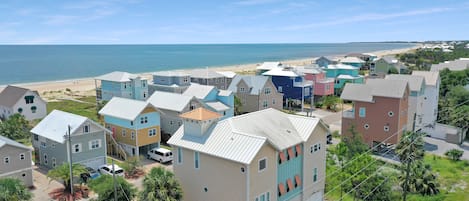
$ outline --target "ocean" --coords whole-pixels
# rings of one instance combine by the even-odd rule
[[[406,48],[416,45],[411,43],[315,43],[313,44],[217,44],[175,45],[0,45],[0,85],[61,80],[92,77],[114,71],[124,71],[134,73],[150,72],[167,70],[236,65],[255,63],[260,63],[266,61],[277,61],[306,58],[328,55],[339,55],[354,52],[369,52],[373,51]]]

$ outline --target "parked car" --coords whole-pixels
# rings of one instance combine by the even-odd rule
[[[104,174],[110,175],[112,176],[113,174],[112,169],[112,165],[101,165],[98,169],[99,173]],[[115,175],[120,176],[124,176],[124,170],[120,167],[118,165],[114,165],[114,167]]]
[[[83,181],[86,182],[90,179],[94,179],[100,176],[100,173],[93,169],[94,168],[86,167],[87,172],[86,173],[82,173],[80,176]]]
[[[149,150],[147,154],[147,158],[155,160],[161,163],[165,163],[173,160],[173,155],[171,151],[167,149],[163,148],[154,148],[150,150]]]

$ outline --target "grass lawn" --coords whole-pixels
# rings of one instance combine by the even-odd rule
[[[60,110],[71,113],[84,116],[89,118],[95,121],[99,122],[96,112],[96,100],[94,96],[90,96],[88,97],[78,98],[78,100],[85,102],[87,103],[85,103],[69,100],[63,100],[52,102],[48,102],[47,108],[49,113],[53,110],[55,109]]]

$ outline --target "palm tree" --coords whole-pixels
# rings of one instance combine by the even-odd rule
[[[439,188],[438,190],[439,185],[436,180],[437,177],[431,172],[431,168],[429,164],[424,165],[423,163],[418,163],[413,169],[414,174],[414,178],[412,178],[411,186],[412,185],[414,186],[411,188],[422,195],[435,195],[439,193]]]
[[[3,201],[27,201],[32,200],[32,194],[24,185],[19,179],[11,178],[2,178],[4,179],[0,179],[0,200]]]
[[[155,167],[157,168],[152,168],[150,172],[146,176],[143,183],[144,189],[140,195],[140,200],[149,201],[165,200],[166,201],[177,201],[182,199],[183,193],[181,187],[179,183],[175,178],[173,173],[164,169],[163,167]]]
[[[237,96],[235,94],[234,99],[234,109],[235,115],[240,115],[242,111],[242,103],[241,99]]]
[[[53,179],[55,180],[62,181],[65,188],[55,189],[50,193],[49,194],[52,198],[57,199],[69,199],[70,195],[71,182],[70,173],[70,168],[69,163],[63,163],[63,164],[49,171],[47,175],[51,181]],[[87,172],[86,167],[80,164],[76,163],[72,165],[73,177],[78,177],[82,174]],[[82,192],[80,191],[74,191],[74,193],[73,197],[80,197],[82,196]]]
[[[403,191],[403,200],[406,201],[407,194],[410,190],[410,185],[411,167],[423,159],[424,153],[424,147],[423,134],[409,131],[404,133],[399,142],[396,148],[396,154],[398,155],[399,159],[404,167],[403,168],[405,175],[404,181],[402,185]]]
[[[135,187],[120,176],[116,176],[115,183],[112,176],[107,175],[102,175],[96,179],[91,180],[88,184],[93,191],[98,194],[97,201],[103,201],[114,200],[115,194],[118,200],[134,200],[137,191]],[[114,192],[116,186],[116,194]]]

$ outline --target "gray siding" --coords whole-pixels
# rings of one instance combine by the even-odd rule
[[[23,181],[26,186],[33,186],[32,175],[32,166],[31,151],[16,147],[15,146],[5,145],[0,150],[0,178],[8,177],[17,178]],[[5,157],[9,157],[9,162],[7,165],[4,161]],[[24,158],[22,161],[20,158],[20,154],[24,154]]]

